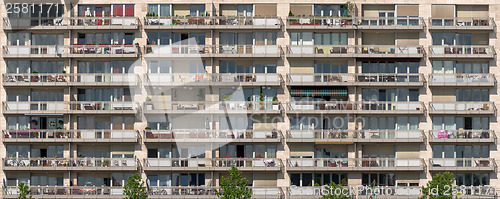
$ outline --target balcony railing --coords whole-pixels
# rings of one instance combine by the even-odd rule
[[[260,111],[278,111],[282,110],[280,102],[276,101],[146,101],[145,104],[146,111],[222,111],[220,110],[229,111]]]
[[[287,75],[287,81],[292,84],[297,83],[322,83],[345,82],[352,82],[350,83],[358,82],[362,83],[369,82],[395,83],[402,82],[425,82],[424,74],[408,73],[364,73],[360,74],[334,73],[292,73]]]
[[[496,54],[494,48],[491,46],[484,45],[484,46],[462,45],[457,45],[445,46],[442,45],[438,46],[429,46],[430,55],[453,56],[473,55],[477,57],[491,56],[495,54]]]
[[[274,73],[160,73],[158,74],[150,73],[145,75],[145,80],[150,83],[155,84],[160,84],[177,83],[181,84],[190,83],[242,83],[265,84],[267,85],[271,83],[280,84],[283,80],[280,74]]]
[[[243,129],[223,130],[215,130],[193,129],[176,129],[174,130],[146,130],[144,136],[145,139],[153,139],[151,140],[160,139],[176,139],[177,142],[183,139],[190,141],[189,140],[197,139],[195,140],[203,139],[209,139],[207,140],[218,139],[224,140],[231,139],[246,140],[251,141],[255,139],[281,139],[283,136],[280,130],[247,130]]]
[[[485,27],[489,27],[493,28],[494,22],[493,18],[483,17],[462,17],[460,18],[429,18],[429,23],[431,28],[464,28],[468,27],[475,28]]]
[[[381,56],[388,56],[388,55],[392,56],[413,57],[419,57],[423,56],[424,52],[424,48],[421,46],[404,46],[384,45],[364,45],[360,46],[357,46],[357,51],[360,55]]]
[[[309,27],[313,28],[326,27],[334,28],[336,27],[338,28],[346,26],[358,25],[357,21],[350,17],[331,17],[311,16],[305,16],[301,17],[288,17],[287,20],[287,28],[297,28],[306,29]]]
[[[82,167],[94,167],[98,168],[117,167],[136,167],[136,158],[94,158],[91,157],[87,158],[3,158],[4,167],[12,167],[16,168],[25,167],[50,167],[54,168],[61,167],[71,167],[75,168]]]
[[[451,102],[430,102],[429,104],[429,108],[431,112],[442,113],[449,113],[454,114],[452,113],[462,112],[466,113],[475,112],[479,113],[483,112],[486,113],[492,113],[496,112],[496,107],[493,102],[478,102],[462,101],[464,102],[458,101],[453,101]]]
[[[345,56],[349,55],[354,56],[356,53],[356,49],[354,46],[342,45],[291,45],[287,46],[287,53],[291,56],[295,56],[314,55],[335,56]]]
[[[210,55],[214,54],[214,47],[210,45],[147,45],[146,44],[144,53],[145,52],[147,57],[154,57],[173,56],[177,56],[184,55],[201,56]]]
[[[422,102],[416,102],[410,101],[408,102],[398,101],[338,101],[292,101],[287,103],[288,110],[293,111],[350,111],[354,110],[371,111],[423,111],[425,107]]]
[[[459,169],[468,168],[478,168],[476,169],[486,168],[497,167],[493,158],[431,158],[429,161],[429,165],[434,169],[438,169],[441,167],[455,168]]]
[[[413,73],[363,73],[361,74],[356,74],[356,78],[355,79],[359,82],[395,82],[393,83],[400,82],[425,82],[425,78],[424,78],[423,74]]]
[[[129,101],[69,101],[71,102],[65,101],[3,101],[3,110],[6,111],[51,111],[62,112],[71,110],[72,111],[105,111],[103,110],[112,111],[122,111],[133,110],[133,102]]]
[[[430,85],[441,86],[457,86],[461,85],[480,86],[494,86],[496,82],[496,78],[495,78],[494,74],[482,73],[458,73],[454,74],[429,74],[429,81]]]
[[[57,45],[56,44],[52,45],[31,45],[17,46],[11,45],[3,46],[3,54],[7,56],[28,56],[32,55],[47,56],[60,56],[67,53],[68,51],[65,46],[61,45]]]
[[[138,46],[136,45],[79,45],[75,44],[77,45],[72,45],[69,47],[70,51],[71,54],[75,56],[82,55],[126,55],[128,54],[137,55],[138,51]]]
[[[220,187],[204,186],[176,186],[178,187],[172,186],[148,186],[148,191],[150,196],[174,195],[187,195],[185,196],[191,195],[193,196],[208,195],[215,196],[215,190],[221,191]],[[279,187],[248,187],[254,196],[266,196],[266,198],[271,197],[281,198],[284,194],[283,190]]]
[[[231,26],[245,26],[246,28],[257,27],[263,27],[281,26],[282,24],[280,17],[272,16],[263,17],[229,16],[205,17],[152,17],[148,16],[145,19],[146,26],[170,26],[173,28],[187,28],[201,26],[211,26],[215,25],[215,27],[231,28]]]
[[[252,55],[273,56],[280,56],[284,53],[280,46],[274,45],[218,45],[220,46],[216,46],[215,52],[216,54],[225,55]]]
[[[311,167],[315,168],[332,167],[352,167],[376,167],[380,168],[399,167],[417,167],[422,168],[424,165],[424,161],[421,159],[388,158],[387,158],[291,158],[287,160],[287,164],[291,167]]]
[[[423,139],[424,136],[423,131],[419,130],[355,130],[357,131],[349,130],[330,130],[327,129],[323,130],[291,130],[287,131],[287,139],[299,139],[302,143],[306,139],[312,139],[319,140],[317,139],[328,140],[345,140],[351,142],[355,139],[358,141],[362,141],[364,140],[369,141],[377,139],[384,139],[389,140],[392,142],[396,139],[401,139],[408,142],[408,139]]]
[[[123,28],[129,26],[133,26],[137,27],[140,23],[138,18],[136,17],[117,17],[113,16],[115,17],[73,17],[69,18],[70,22],[70,25],[75,27],[82,26],[89,27],[96,26],[103,27],[101,26],[108,27],[116,27]]]
[[[138,78],[136,74],[120,73],[68,73],[19,73],[13,74],[9,73],[7,74],[2,74],[4,84],[14,84],[16,85],[23,84],[42,83],[42,85],[66,85],[72,83],[126,83],[135,84],[138,82]]]
[[[65,186],[29,186],[30,193],[36,197],[39,196],[54,197],[55,195],[64,197],[68,195],[79,195],[79,197],[89,197],[89,195],[94,196],[105,195],[103,196],[115,195],[119,195],[119,196],[123,195],[123,188],[118,186],[114,187],[100,186],[73,186],[69,187]],[[6,186],[3,193],[7,196],[14,196],[18,195],[19,191],[19,186]]]
[[[66,26],[69,24],[66,18],[66,21],[65,18],[61,17],[28,17],[24,18],[8,17],[4,17],[3,20],[4,29],[8,28],[17,29],[25,29],[38,27],[39,28],[53,29],[58,27],[59,26],[61,27]]]
[[[187,167],[194,168],[207,167],[211,167],[222,168],[235,166],[236,167],[264,167],[266,168],[271,167],[278,168],[282,167],[282,163],[280,159],[274,158],[148,158],[143,160],[146,167]]]
[[[46,141],[62,141],[70,139],[75,139],[84,141],[89,139],[98,140],[111,140],[116,139],[122,141],[125,139],[136,139],[137,135],[136,131],[132,130],[108,130],[98,129],[90,130],[92,129],[78,130],[49,129],[30,129],[26,130],[3,130],[3,141]]]
[[[363,17],[359,18],[360,22],[359,26],[361,27],[368,26],[376,26],[389,27],[394,26],[398,27],[405,26],[411,27],[422,26],[423,22],[423,18],[417,17]]]
[[[429,141],[440,142],[494,142],[496,139],[496,135],[494,131],[495,130],[475,130],[469,129],[465,130],[463,129],[461,130],[430,130],[429,133],[429,137],[432,139]]]

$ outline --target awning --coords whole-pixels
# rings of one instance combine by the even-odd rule
[[[291,89],[290,93],[292,97],[293,96],[347,96],[347,89]]]

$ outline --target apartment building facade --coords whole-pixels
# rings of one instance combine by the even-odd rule
[[[468,187],[460,193],[467,197],[496,197],[496,190],[484,187],[500,185],[497,174],[498,151],[496,129],[500,129],[495,102],[498,98],[496,46],[498,42],[496,25],[498,2],[480,0],[458,0],[445,2],[364,0],[350,1],[260,1],[131,1],[89,0],[54,2],[10,2],[3,0],[2,12],[0,86],[2,143],[0,149],[1,160],[2,198],[17,198],[18,183],[26,183],[35,197],[86,197],[121,198],[128,176],[138,172],[146,183],[151,198],[180,197],[215,198],[214,191],[231,166],[236,166],[247,180],[255,198],[319,198],[322,186],[334,182],[343,186],[384,187],[383,197],[418,198],[418,187],[425,186],[435,173],[447,171],[455,173],[455,185]],[[372,195],[366,189],[351,194],[365,199]]]

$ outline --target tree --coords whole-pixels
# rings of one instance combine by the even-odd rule
[[[220,192],[219,190],[215,190],[216,194],[219,198],[220,199],[250,199],[252,194],[250,190],[247,186],[248,183],[246,179],[242,176],[240,171],[234,166],[233,165],[229,171],[229,177],[225,178],[222,175],[220,182]]]
[[[141,179],[140,175],[136,173],[128,177],[128,181],[126,185],[124,187],[124,195],[126,195],[126,199],[146,199],[148,195],[145,184],[144,183]]]
[[[346,195],[346,192],[342,193],[343,188],[341,184],[337,184],[333,182],[329,183],[331,184],[325,186],[325,188],[328,192],[328,194],[323,194],[323,190],[321,193],[321,195],[320,199],[351,199],[351,196]],[[334,194],[336,193],[341,193],[339,194]]]
[[[423,197],[422,195],[421,199],[427,199],[425,198],[434,199],[452,199],[455,194],[453,194],[453,190],[452,186],[453,186],[455,180],[454,178],[454,174],[449,172],[446,172],[442,173],[438,173],[432,177],[432,180],[428,182],[426,187],[422,187],[422,191]],[[444,194],[445,190],[447,193],[447,195]]]
[[[32,198],[32,194],[30,192],[29,186],[21,182],[20,184],[19,182],[18,188],[19,186],[18,194],[18,196],[19,194],[18,199],[30,199]]]

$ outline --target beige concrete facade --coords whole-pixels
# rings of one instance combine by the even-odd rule
[[[288,0],[269,1],[259,0],[248,1],[220,0],[193,0],[188,2],[178,0],[164,1],[142,0],[138,1],[130,0],[122,0],[118,1],[104,0],[99,1],[91,0],[70,1],[58,2],[65,4],[64,24],[62,29],[52,28],[58,26],[50,25],[46,27],[38,26],[15,29],[9,22],[5,10],[8,3],[15,3],[2,0],[0,7],[0,17],[4,18],[0,32],[0,42],[3,47],[0,64],[0,72],[3,76],[0,82],[0,99],[3,103],[0,113],[0,128],[3,132],[2,141],[0,148],[0,157],[7,158],[2,163],[0,175],[3,189],[3,198],[16,198],[12,183],[22,182],[21,177],[33,182],[32,176],[55,176],[62,179],[63,192],[72,198],[85,197],[77,191],[90,190],[94,188],[78,188],[72,189],[70,185],[77,187],[79,176],[91,176],[95,178],[105,179],[102,184],[106,184],[106,179],[113,181],[117,178],[109,173],[140,173],[145,182],[150,175],[172,175],[172,173],[189,174],[204,174],[204,181],[203,186],[210,186],[215,187],[219,185],[220,176],[226,176],[229,163],[221,163],[227,161],[236,161],[230,158],[224,159],[215,141],[206,137],[189,137],[188,141],[170,137],[148,137],[148,116],[155,114],[154,110],[149,110],[147,105],[149,101],[162,100],[166,103],[175,103],[175,94],[170,93],[153,96],[148,94],[150,87],[178,88],[187,87],[196,89],[201,88],[205,89],[202,95],[205,102],[196,103],[196,111],[191,111],[178,105],[176,108],[162,109],[157,112],[171,116],[186,114],[192,114],[200,117],[209,129],[201,127],[195,132],[218,132],[222,125],[221,117],[229,111],[232,116],[249,115],[259,117],[283,118],[273,126],[264,128],[265,137],[255,137],[258,132],[255,123],[252,130],[254,138],[218,140],[229,145],[239,145],[235,148],[249,145],[253,146],[252,157],[248,157],[245,152],[246,159],[236,163],[245,176],[251,177],[251,183],[256,188],[254,192],[256,198],[320,198],[317,194],[311,194],[306,189],[311,187],[306,185],[298,189],[292,186],[291,174],[299,174],[302,183],[307,180],[304,174],[311,174],[311,182],[315,182],[315,174],[345,174],[347,178],[347,184],[352,186],[365,185],[364,177],[377,174],[391,176],[395,179],[393,183],[383,182],[380,176],[378,184],[391,187],[398,186],[402,187],[425,186],[435,173],[445,171],[462,174],[476,180],[473,174],[486,174],[489,182],[481,182],[474,186],[485,185],[500,186],[500,180],[497,173],[497,166],[500,160],[500,155],[496,138],[500,135],[495,135],[500,128],[496,108],[496,100],[500,100],[497,82],[494,78],[500,73],[499,64],[495,52],[500,50],[496,24],[500,16],[500,2],[481,0],[447,0],[438,2],[426,0],[419,1],[405,0],[388,1],[384,0],[358,0],[352,1],[355,5],[355,9],[354,20],[359,20],[359,25],[348,24],[344,26],[328,25],[321,25],[326,18],[335,20],[335,17],[319,18],[320,23],[313,28],[307,25],[296,25],[302,28],[296,28],[287,21],[291,6],[298,5],[306,5],[321,4],[344,5],[347,1],[329,0],[304,1]],[[170,85],[159,85],[149,82],[148,51],[150,47],[148,41],[148,32],[161,32],[184,33],[198,32],[204,33],[205,45],[210,46],[209,50],[193,56],[202,60],[206,72],[213,75],[222,74],[220,62],[231,60],[237,61],[256,62],[260,61],[276,65],[276,72],[282,80],[266,82],[236,82],[236,76],[234,82],[225,83],[213,81],[206,83],[192,82],[188,84]],[[213,24],[193,28],[189,23],[171,27],[149,25],[146,16],[148,12],[148,4],[169,4],[174,5],[201,4],[205,5],[205,10],[213,18],[220,17],[221,5],[252,4],[255,13],[255,5],[276,5],[279,25],[266,27],[259,27],[255,25],[242,25],[236,26]],[[70,81],[70,77],[76,79],[79,70],[78,63],[88,61],[123,61],[121,60],[136,61],[141,64],[132,71],[139,82],[136,86],[132,86],[135,90],[131,95],[130,105],[117,105],[122,101],[114,99],[109,104],[105,102],[88,104],[94,108],[89,111],[84,110],[85,104],[78,103],[79,89],[101,88],[106,89],[128,88],[131,84],[127,82],[87,82],[78,80]],[[91,25],[87,26],[70,25],[70,18],[78,15],[78,5],[113,5],[115,4],[134,4],[134,15],[140,23],[119,28],[103,26],[96,28]],[[137,42],[139,49],[129,54],[118,54],[102,56],[96,54],[92,55],[80,56],[73,52],[78,46],[71,46],[79,43],[79,33],[116,33],[119,32],[134,33],[133,48]],[[483,77],[490,75],[484,84],[461,84],[454,81],[455,85],[437,84],[432,77],[434,60],[453,61],[463,63],[486,63],[490,74],[484,73],[478,76]],[[236,55],[228,55],[222,52],[220,33],[228,32],[241,33],[269,32],[277,34],[275,44],[281,50],[265,55],[254,53],[240,53],[238,48]],[[8,71],[7,62],[12,60],[51,61],[61,61],[67,76],[67,81],[53,80],[58,83],[42,84],[38,77],[36,81],[31,79],[25,82],[17,80],[9,81],[9,75],[14,73]],[[239,110],[225,110],[219,102],[223,94],[220,88],[234,88],[240,86],[244,88],[261,88],[276,89],[277,102],[266,102],[275,106],[278,102],[282,108],[249,109],[249,104]],[[18,54],[10,52],[8,34],[19,32],[37,34],[64,34],[64,50],[63,55],[49,57],[45,54],[39,53]],[[317,53],[293,55],[290,36],[292,32],[332,33],[347,33],[347,45],[334,45],[344,49],[356,49],[351,52],[335,54],[333,50],[328,53],[318,53],[316,45],[312,50]],[[394,26],[375,26],[363,25],[361,21],[364,16],[364,8],[368,5],[380,5],[382,13],[384,5],[394,6],[392,12],[397,13],[397,5],[418,5],[418,18],[421,28],[408,25]],[[436,4],[478,6],[487,6],[487,21],[491,19],[485,27],[473,23],[482,23],[471,16],[471,25],[450,25],[444,28],[432,27],[432,6]],[[375,82],[363,82],[359,80],[363,67],[363,63],[372,62],[413,62],[418,62],[417,81],[400,81],[387,82],[375,79]],[[57,132],[50,138],[41,139],[42,132],[37,132],[36,138],[14,138],[13,135],[21,135],[19,131],[15,134],[7,130],[27,130],[25,129],[10,129],[7,118],[14,117],[30,117],[30,126],[34,117],[61,118],[64,123],[59,131],[64,131],[66,138],[56,139]],[[297,83],[292,81],[291,75],[295,73],[307,73],[302,71],[294,72],[292,68],[294,63],[310,62],[310,74],[313,70],[313,63],[341,63],[347,65],[347,74],[348,80],[338,82],[306,81]],[[301,137],[294,137],[293,130],[290,117],[319,116],[323,122],[323,117],[348,117],[347,127],[336,132],[347,132],[345,137],[326,137],[325,131],[330,136],[333,131],[327,127],[322,127],[319,137],[315,134],[310,137],[304,136],[305,126],[302,130]],[[291,95],[293,89],[321,89],[325,87],[332,89],[348,89],[343,96],[347,102],[336,103],[332,109],[325,108],[325,104],[319,105],[315,104],[311,106],[324,108],[298,108],[294,110]],[[199,145],[204,147],[204,159],[191,165],[190,159],[180,160],[167,160],[182,165],[184,160],[189,166],[174,166],[170,163],[165,165],[152,166],[155,158],[148,158],[148,149],[171,148],[184,142],[189,143],[190,138],[192,143],[188,146]],[[16,166],[23,163],[13,163],[11,158],[7,151],[7,146],[16,146],[19,145],[29,145],[31,149],[45,149],[49,146],[63,146],[63,158],[68,159],[51,166],[41,166],[43,161],[31,160],[26,161],[32,166]],[[35,108],[31,107],[27,110],[20,108],[10,108],[18,102],[23,100],[14,97],[15,100],[8,99],[10,92],[14,93],[18,89],[31,89],[30,93],[34,91],[50,89],[63,93],[62,108],[49,109]],[[128,133],[133,137],[115,136],[109,136],[102,129],[95,132],[103,132],[101,136],[85,139],[79,130],[79,120],[83,116],[106,118],[101,121],[111,121],[118,116],[135,117],[133,129],[128,128],[126,121],[119,124],[124,128],[115,128],[116,132]],[[433,33],[443,33],[472,34],[472,41],[476,33],[488,34],[487,44],[466,44],[479,47],[465,48],[457,53],[433,53]],[[375,136],[369,137],[366,133],[376,130],[363,128],[359,118],[367,118],[370,117],[390,117],[397,121],[399,117],[403,118],[418,117],[418,128],[398,129],[402,132],[419,136],[415,137],[405,137],[391,136],[383,129]],[[404,100],[400,105],[411,107],[398,109],[398,105],[384,102],[377,104],[375,110],[363,108],[367,105],[363,103],[363,89],[411,89],[419,91],[418,100],[410,102]],[[446,135],[456,134],[445,139],[432,136],[444,129],[433,128],[433,117],[450,117],[473,118],[488,118],[488,124],[486,129],[482,126],[472,128],[481,134],[476,137],[472,136],[468,140],[466,135],[461,139],[456,139],[470,128],[458,123],[458,119],[453,123],[454,127],[446,128]],[[489,99],[473,103],[465,102],[455,106],[451,110],[447,109],[440,110],[437,104],[431,105],[431,103],[455,104],[442,98],[450,97],[455,101],[455,89],[482,89],[487,90]],[[452,165],[441,164],[433,154],[433,145],[453,145],[455,151],[458,146],[470,147],[463,150],[460,157],[457,152],[453,152],[453,157],[448,157],[444,150],[444,158],[451,158]],[[201,194],[194,193],[190,190],[185,192],[177,190],[178,195],[171,194],[177,192],[172,187],[163,194],[152,194],[152,198],[168,197],[177,198],[185,197],[208,198],[215,198],[208,191]],[[77,166],[80,156],[80,149],[84,151],[91,147],[96,151],[105,148],[106,158],[90,158],[93,164],[85,166]],[[385,40],[385,35],[396,34],[388,53],[383,50],[384,46],[380,46],[381,52],[377,44],[363,42],[363,35],[366,39],[371,34],[379,34],[378,40]],[[113,189],[120,189],[118,185],[103,186],[110,190],[96,190],[96,197],[109,198],[120,198],[120,191],[113,191]],[[410,46],[398,45],[398,34],[418,34],[418,45],[404,44]],[[324,148],[328,148],[328,153],[346,154],[346,157],[314,157]],[[174,72],[170,71],[174,80],[180,74],[194,73],[185,68],[176,68],[172,65]],[[482,157],[475,157],[476,151],[472,151],[473,146],[487,146],[488,154],[477,152]],[[301,163],[305,166],[298,166],[297,159],[291,156],[299,156],[304,161],[310,161],[314,166],[307,166],[308,163]],[[256,157],[256,148],[262,145],[265,149],[264,157]],[[462,78],[467,72],[459,72],[452,68],[453,78]],[[437,92],[453,90],[452,94],[439,98]],[[49,191],[44,192],[39,190],[37,197],[50,198]],[[370,166],[372,160],[363,159],[372,156],[376,155],[377,166]],[[271,146],[276,146],[275,157],[267,154],[274,149],[268,149],[264,147]],[[184,126],[190,126],[190,120],[184,117],[185,121],[177,121]],[[268,136],[272,129],[279,131],[278,136]],[[458,158],[466,158],[462,163],[470,166],[458,166],[456,162],[462,160]],[[39,4],[48,2],[35,0],[28,2],[18,2]],[[190,55],[170,55],[178,60]],[[186,98],[194,98],[198,93],[185,94]],[[256,187],[263,187],[267,194],[259,192]],[[493,48],[482,53],[482,49],[489,48],[483,46],[493,46]],[[333,167],[330,163],[334,159],[340,159]],[[66,197],[55,189],[57,197]],[[492,198],[498,194],[493,192],[486,195]],[[176,131],[175,127],[168,129],[159,129],[166,131]],[[308,16],[303,16],[305,21],[299,22],[309,23]],[[212,110],[207,107],[214,104],[217,108]],[[270,167],[265,161],[273,159]],[[415,51],[412,55],[409,49],[415,47]],[[410,52],[398,54],[397,50]],[[31,75],[29,71],[19,76]],[[254,108],[263,102],[255,102]],[[404,195],[408,198],[416,198],[416,196]],[[30,151],[31,157],[35,157],[34,152]],[[256,95],[255,99],[250,101],[260,101]],[[177,101],[198,101],[194,99]],[[372,176],[365,181],[372,182]],[[471,26],[469,30],[461,26]],[[485,132],[490,133],[489,136],[483,136]],[[308,133],[319,129],[312,128]],[[399,198],[397,196],[391,195],[387,197]],[[129,159],[135,164],[130,166]],[[369,53],[372,48],[376,53]],[[69,162],[76,162],[72,167]],[[338,108],[342,105],[349,108]],[[171,150],[169,157],[174,156]],[[384,140],[382,134],[387,135]],[[33,165],[33,161],[37,162],[37,165]],[[336,165],[345,163],[345,166]],[[264,161],[264,166],[257,166],[263,163]],[[171,125],[176,125],[172,120]],[[67,137],[72,133],[73,137]],[[453,10],[454,15],[458,12]],[[243,98],[244,103],[248,100]],[[31,130],[28,134],[33,135]],[[330,73],[336,75],[341,73]],[[268,179],[270,175],[273,180]],[[357,197],[368,197],[365,195]],[[110,122],[115,126],[115,122]],[[21,160],[23,157],[17,156]],[[128,157],[132,154],[133,158]]]

